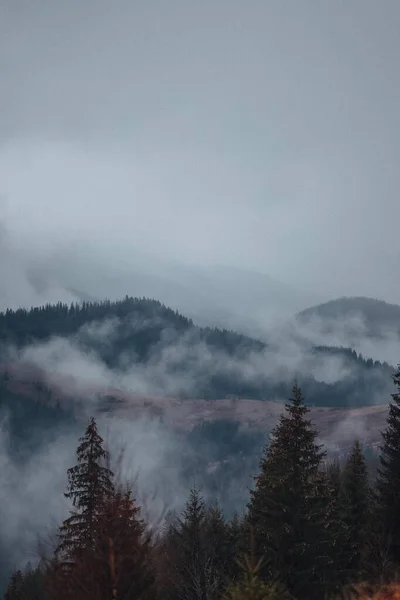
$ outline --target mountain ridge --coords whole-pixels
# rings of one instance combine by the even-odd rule
[[[13,347],[20,361],[52,368],[65,374],[66,365],[71,370],[70,377],[88,361],[88,369],[114,380],[127,382],[141,392],[150,390],[152,395],[202,398],[212,400],[231,396],[268,400],[288,398],[294,378],[300,382],[311,405],[362,406],[386,401],[393,369],[389,364],[365,359],[350,349],[318,346],[298,349],[298,356],[284,355],[285,349],[277,349],[265,342],[225,329],[198,327],[190,319],[154,300],[127,297],[123,300],[115,302],[47,305],[41,308],[10,310],[0,314],[0,353],[6,362],[7,348]]]
[[[387,302],[383,300],[361,296],[349,297],[343,296],[321,304],[316,305],[297,313],[296,318],[303,322],[309,319],[316,318],[332,320],[361,317],[364,321],[367,331],[371,334],[381,329],[392,327],[397,324],[398,331],[400,331],[400,305]]]

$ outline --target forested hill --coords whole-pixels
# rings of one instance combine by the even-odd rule
[[[391,304],[384,301],[366,297],[343,297],[315,306],[311,307],[299,313],[296,318],[301,323],[306,323],[316,319],[320,322],[322,331],[328,332],[334,330],[336,323],[342,324],[345,323],[349,331],[353,330],[353,334],[360,330],[363,335],[367,335],[371,337],[380,337],[388,332],[396,335],[400,334],[400,306],[395,304]]]
[[[11,343],[19,347],[39,341],[44,341],[56,336],[72,336],[80,333],[81,339],[89,343],[89,337],[82,329],[93,323],[109,321],[113,326],[111,346],[114,352],[104,355],[106,362],[112,365],[121,350],[135,351],[139,360],[146,360],[157,345],[170,344],[185,334],[196,334],[197,340],[228,353],[236,353],[240,351],[262,351],[266,344],[246,336],[225,329],[196,327],[193,321],[155,300],[126,297],[123,301],[85,302],[68,305],[61,303],[28,309],[8,310],[0,315],[0,341],[3,345]],[[102,353],[103,348],[96,348]]]
[[[228,330],[198,327],[189,319],[154,300],[125,297],[123,301],[75,304],[69,305],[59,304],[30,309],[8,310],[0,315],[0,355],[5,361],[10,346],[21,351],[26,347],[60,338],[66,338],[83,352],[89,352],[114,373],[122,373],[139,365],[145,375],[156,373],[151,383],[158,385],[157,393],[171,393],[171,381],[185,382],[184,386],[176,386],[176,395],[209,399],[231,396],[258,399],[284,399],[289,395],[294,377],[302,386],[308,402],[315,405],[346,406],[357,406],[380,402],[386,404],[390,390],[392,369],[389,365],[364,359],[351,350],[319,347],[298,349],[302,359],[294,365],[286,360],[277,347],[271,348],[263,342]],[[167,379],[170,387],[165,389]]]

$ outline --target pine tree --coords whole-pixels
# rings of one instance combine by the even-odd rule
[[[171,524],[168,537],[166,541],[167,565],[170,574],[169,593],[165,596],[172,599],[186,598],[184,600],[212,600],[218,598],[221,584],[218,573],[213,562],[214,548],[207,548],[206,537],[206,507],[198,489],[194,486],[190,491],[188,500],[181,517]]]
[[[354,583],[363,579],[363,561],[365,549],[365,537],[368,523],[369,509],[369,490],[367,469],[365,459],[359,442],[356,441],[343,469],[341,493],[341,500],[343,508],[342,517],[342,521],[348,533],[348,541],[346,547],[342,548],[344,556],[347,554],[347,579]]]
[[[140,509],[133,497],[130,489],[115,488],[113,482],[113,473],[105,465],[109,455],[103,447],[103,441],[98,432],[95,422],[92,418],[77,450],[78,464],[68,471],[69,485],[66,497],[72,500],[73,506],[70,517],[64,522],[60,529],[60,542],[47,573],[47,588],[51,600],[139,600],[152,600],[155,596],[151,541],[144,522],[140,517]]]
[[[154,576],[152,567],[150,538],[146,533],[146,526],[139,516],[140,510],[133,500],[131,490],[117,490],[107,497],[103,512],[97,523],[93,547],[80,554],[80,560],[66,576],[59,572],[54,574],[52,599],[66,600],[151,600],[155,597]]]
[[[221,600],[290,600],[290,595],[283,585],[274,581],[271,581],[267,583],[263,582],[260,576],[260,572],[263,559],[256,560],[254,553],[254,535],[253,528],[250,526],[250,553],[245,555],[243,560],[237,560],[237,565],[240,570],[240,575],[237,581],[230,582]]]
[[[23,595],[24,588],[23,581],[23,576],[21,570],[17,570],[12,574],[4,596],[4,600],[24,600]]]
[[[394,377],[394,382],[398,391],[392,395],[392,400],[390,404],[386,430],[382,432],[383,444],[381,448],[380,463],[376,485],[376,499],[377,513],[376,517],[380,519],[389,561],[394,569],[400,569],[400,365]]]
[[[350,528],[343,518],[344,512],[344,506],[342,486],[342,481],[343,475],[339,460],[336,458],[327,465],[326,474],[327,493],[329,498],[327,514],[327,522],[329,526],[328,530],[330,538],[330,555],[332,562],[332,571],[335,575],[335,583],[339,586],[343,585],[348,582],[349,574],[349,563],[353,554],[350,537]]]
[[[140,509],[132,496],[132,491],[128,488],[124,491],[118,489],[106,503],[103,520],[99,524],[95,556],[96,564],[97,582],[101,581],[99,593],[104,595],[104,600],[108,600],[109,595],[104,594],[104,590],[112,590],[111,597],[125,600],[148,599],[153,598],[155,594],[151,541],[144,522],[140,517]]]
[[[228,555],[229,557],[227,565],[227,576],[231,582],[235,582],[242,573],[238,561],[241,562],[246,554],[248,544],[247,535],[247,520],[242,514],[241,518],[237,513],[234,513],[233,517],[228,524]]]
[[[103,447],[103,440],[98,432],[95,420],[91,418],[84,435],[81,439],[77,451],[77,465],[68,470],[68,487],[65,497],[71,500],[73,505],[69,518],[65,520],[60,529],[59,536],[59,545],[55,555],[65,563],[74,563],[80,553],[94,547],[96,529],[99,518],[101,518],[105,500],[113,494],[113,473],[105,466],[108,459],[108,453]]]
[[[291,401],[285,405],[285,410],[272,434],[270,445],[266,448],[260,464],[260,472],[256,480],[256,487],[251,493],[249,508],[249,522],[254,528],[256,551],[260,557],[265,557],[268,562],[262,570],[263,577],[267,580],[272,578],[280,581],[298,599],[323,597],[326,585],[330,584],[331,575],[329,569],[332,563],[328,520],[329,503],[326,479],[320,471],[321,463],[326,454],[317,443],[317,434],[310,421],[306,418],[308,410],[304,403],[300,388],[294,385]]]
[[[219,598],[222,592],[226,586],[226,582],[230,564],[232,558],[229,545],[229,530],[222,510],[217,502],[214,506],[210,507],[206,510],[204,528],[204,547],[206,551],[208,563],[208,572],[212,577],[215,583],[215,592]]]
[[[288,593],[284,591],[281,584],[273,583],[264,583],[260,578],[259,573],[261,561],[254,565],[246,556],[244,563],[239,563],[243,573],[242,578],[237,582],[230,585],[223,596],[223,600],[285,600],[290,597]]]
[[[326,469],[327,477],[327,481],[330,486],[334,490],[335,496],[339,497],[342,483],[342,473],[340,464],[339,460],[336,458],[329,462]]]
[[[5,593],[4,600],[46,600],[47,596],[45,586],[45,575],[40,565],[34,569],[32,567],[29,563],[24,571],[18,570],[13,573],[11,577]]]

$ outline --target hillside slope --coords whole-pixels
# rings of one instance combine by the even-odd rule
[[[297,315],[297,319],[303,323],[315,319],[319,319],[327,331],[335,327],[335,323],[341,323],[345,322],[356,331],[357,329],[366,335],[373,336],[379,336],[388,332],[400,334],[400,306],[383,301],[365,297],[343,297],[318,305],[314,306],[302,311]]]
[[[99,382],[146,395],[212,399],[235,397],[266,400],[282,400],[288,397],[294,378],[302,387],[309,404],[320,406],[343,406],[354,407],[387,402],[391,384],[392,369],[388,364],[364,359],[354,352],[342,348],[310,347],[298,347],[290,354],[280,348],[231,331],[195,326],[191,320],[155,301],[127,297],[122,301],[65,305],[60,303],[30,310],[7,311],[0,314],[0,356],[5,364],[12,355],[14,362],[33,365],[54,376],[60,374],[71,379],[90,381],[96,386]]]

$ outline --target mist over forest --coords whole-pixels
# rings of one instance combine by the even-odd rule
[[[190,485],[197,484],[205,500],[211,504],[218,500],[228,518],[244,510],[262,450],[290,394],[294,380],[303,386],[307,406],[330,413],[331,424],[323,433],[331,457],[346,457],[355,438],[360,439],[374,470],[378,431],[359,416],[351,420],[351,410],[385,410],[371,416],[380,424],[392,391],[394,366],[362,356],[350,348],[317,345],[304,336],[304,322],[296,336],[284,329],[279,340],[276,334],[262,341],[225,329],[199,327],[190,319],[156,301],[126,297],[123,301],[48,305],[29,309],[8,310],[0,315],[0,375],[2,468],[1,473],[3,502],[12,493],[17,499],[3,511],[6,524],[2,531],[2,544],[7,550],[7,568],[37,562],[41,537],[54,536],[54,525],[67,516],[68,502],[62,501],[66,471],[73,462],[77,440],[88,417],[95,414],[113,457],[123,456],[122,477],[134,482],[135,493],[146,506],[150,520],[157,521],[165,510],[183,511]],[[271,406],[262,421],[252,414],[254,402]]]
[[[0,10],[0,597],[14,600],[338,600],[352,585],[391,586],[400,572],[400,389],[399,186],[400,5],[395,0],[313,3],[306,0],[168,2],[2,0]]]

